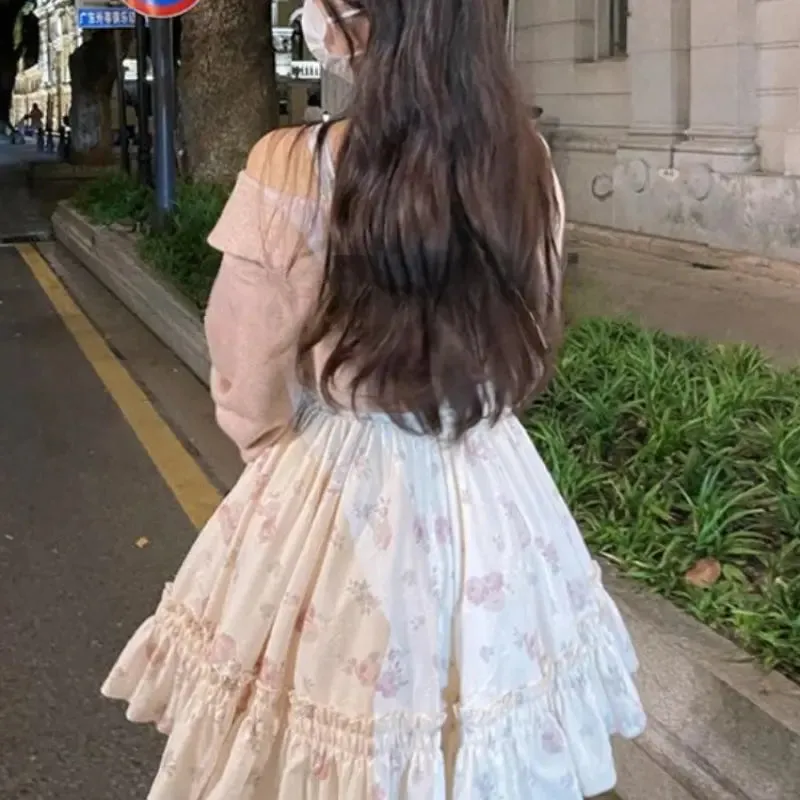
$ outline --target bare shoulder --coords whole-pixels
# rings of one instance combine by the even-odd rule
[[[296,194],[308,194],[311,186],[315,183],[313,179],[315,172],[312,143],[316,128],[300,127],[275,129],[258,141],[249,154],[245,171],[247,175],[265,187]]]

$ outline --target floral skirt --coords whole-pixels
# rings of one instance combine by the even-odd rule
[[[629,637],[571,516],[524,429],[513,416],[480,425],[455,444],[402,431],[383,418],[319,412],[300,433],[286,437],[251,463],[201,533],[155,612],[132,637],[102,688],[105,695],[127,701],[129,720],[154,723],[169,738],[149,800],[575,800],[611,789],[616,781],[609,735],[637,736],[646,723],[631,675],[637,665]]]

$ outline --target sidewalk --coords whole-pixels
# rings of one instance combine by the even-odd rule
[[[28,171],[31,164],[56,160],[55,156],[37,151],[35,144],[29,143],[12,145],[6,137],[0,137],[0,210],[0,244],[13,242],[36,241],[51,238],[51,228],[48,217],[30,191],[27,182]]]
[[[687,260],[692,256],[668,257],[634,250],[614,241],[609,233],[608,242],[590,242],[576,234],[569,243],[570,261],[567,267],[566,305],[568,318],[615,315],[629,316],[647,327],[658,328],[673,334],[704,338],[716,342],[744,342],[758,346],[782,364],[800,363],[800,327],[797,323],[797,310],[800,306],[800,264],[795,274],[793,265],[765,263],[750,267],[742,260],[726,262],[722,251],[709,254],[723,256],[713,264]]]

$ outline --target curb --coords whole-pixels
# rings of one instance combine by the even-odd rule
[[[606,585],[621,610],[636,645],[641,664],[638,682],[650,720],[648,731],[635,742],[614,742],[619,758],[619,795],[626,800],[791,800],[800,788],[800,687],[780,675],[759,671],[745,652],[662,599],[645,593],[607,568]],[[68,205],[61,204],[52,219],[57,240],[69,250],[203,381],[207,383],[209,367],[200,314],[174,287],[141,262],[136,253],[134,237],[93,226]]]
[[[137,255],[134,235],[92,225],[68,204],[61,202],[53,216],[52,223],[56,239],[63,245],[113,294],[136,316],[204,383],[208,383],[210,367],[201,314],[170,282],[146,265]]]

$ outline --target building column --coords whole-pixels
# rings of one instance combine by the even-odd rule
[[[732,174],[754,172],[759,168],[759,151],[756,142],[758,115],[756,89],[758,63],[756,45],[756,0],[692,0],[690,4],[691,14],[691,92],[690,123],[686,141],[677,147],[676,166],[703,164],[716,172]]]
[[[683,140],[689,123],[690,99],[690,0],[636,0],[628,24],[628,58],[631,81],[631,125],[619,148],[618,155],[621,160],[640,158],[646,154],[646,160],[657,168],[671,167],[674,147]]]

